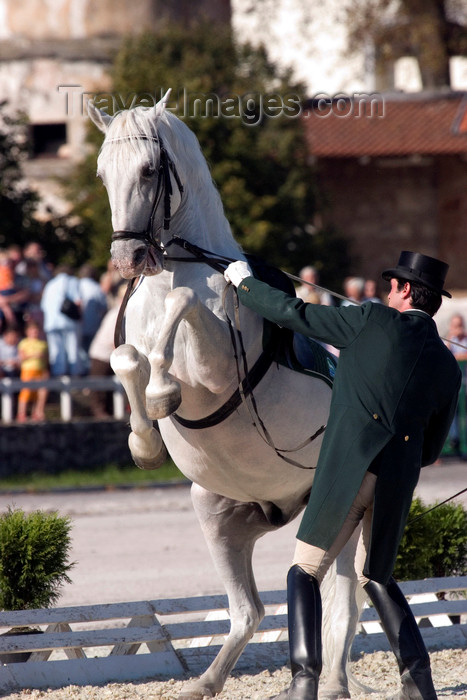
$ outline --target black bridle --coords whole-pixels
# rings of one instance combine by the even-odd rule
[[[130,137],[133,138],[147,140],[149,139],[158,142],[160,147],[160,154],[156,189],[151,212],[146,227],[145,231],[118,230],[113,232],[112,237],[112,241],[130,240],[133,239],[140,240],[161,250],[162,245],[159,234],[162,227],[165,230],[169,230],[172,216],[171,209],[171,198],[173,194],[171,175],[173,175],[181,196],[183,195],[184,188],[174,163],[167,151],[160,137],[156,136],[150,137],[143,135]],[[162,225],[155,229],[155,217],[163,196],[164,200],[164,213]]]

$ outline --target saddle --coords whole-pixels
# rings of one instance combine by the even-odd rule
[[[265,319],[263,326],[263,348],[272,347],[273,361],[290,369],[322,379],[332,388],[337,362],[337,358],[318,342],[311,338],[282,327]],[[281,270],[269,265],[260,258],[247,254],[246,258],[252,269],[255,277],[271,286],[289,294],[295,297],[295,288],[289,277]]]

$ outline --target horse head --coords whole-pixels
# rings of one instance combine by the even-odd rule
[[[105,135],[97,163],[97,173],[106,187],[111,208],[114,233],[112,237],[111,256],[116,267],[124,278],[132,278],[142,274],[149,277],[163,271],[162,235],[169,228],[171,219],[178,210],[182,201],[183,186],[175,165],[175,156],[170,150],[170,145],[163,141],[159,126],[168,119],[164,114],[169,92],[152,108],[138,107],[120,112],[113,117],[98,109],[92,102],[88,102],[88,112],[91,119]]]

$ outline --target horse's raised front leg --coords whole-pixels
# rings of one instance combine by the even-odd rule
[[[186,366],[190,366],[190,373],[186,375],[186,380],[203,386],[213,393],[220,393],[232,379],[230,370],[232,355],[229,350],[227,326],[215,314],[202,304],[194,291],[185,287],[178,287],[166,295],[164,319],[155,345],[148,357],[151,369],[149,382],[146,391],[146,409],[149,416],[155,420],[165,417],[176,411],[181,402],[181,386],[168,372],[174,360],[174,344],[177,331],[181,322],[186,321],[187,336],[184,345],[184,361]]]
[[[252,555],[255,542],[260,536],[275,528],[269,523],[260,507],[253,503],[241,503],[213,494],[195,484],[192,487],[192,500],[214,563],[224,584],[228,596],[231,626],[229,634],[221,650],[215,660],[199,679],[186,685],[180,696],[184,700],[200,700],[205,697],[213,697],[222,690],[226,680],[246,645],[255,632],[264,615],[264,607],[259,597],[254,578],[252,564]]]
[[[129,447],[136,465],[143,469],[156,469],[164,463],[167,457],[167,453],[159,432],[154,428],[153,423],[147,416],[144,398],[144,392],[150,376],[150,367],[147,358],[130,345],[124,344],[114,350],[111,357],[111,367],[120,380],[126,392],[131,411],[130,418],[131,432],[129,438]]]

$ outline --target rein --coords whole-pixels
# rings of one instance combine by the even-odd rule
[[[278,457],[296,467],[307,470],[316,468],[303,465],[287,457],[283,453],[299,451],[319,437],[324,431],[326,426],[322,425],[308,438],[295,448],[285,449],[277,448],[259,414],[253,390],[263,378],[273,362],[274,356],[275,337],[273,336],[268,345],[263,351],[251,370],[248,367],[240,325],[238,295],[234,287],[235,331],[226,309],[225,300],[228,287],[226,285],[223,296],[223,306],[229,329],[237,369],[238,387],[228,400],[218,409],[202,419],[190,420],[173,413],[172,418],[184,427],[195,430],[213,427],[229,417],[243,402],[249,411],[253,424],[261,438],[273,449]],[[163,251],[165,259],[186,263],[198,262],[207,264],[218,272],[223,273],[228,264],[235,260],[221,255],[216,255],[174,234],[165,247],[160,244],[156,244],[159,249]],[[137,278],[130,279],[118,314],[114,337],[115,348],[121,345],[123,320],[128,301],[133,292]],[[174,244],[191,253],[193,258],[167,256],[166,250]],[[119,231],[116,240],[134,237],[148,240],[145,234],[135,236],[126,231]],[[242,359],[244,378],[241,377],[239,353]],[[247,401],[249,396],[252,406]]]
[[[411,525],[419,520],[429,513],[435,510],[446,503],[461,495],[467,491],[467,487],[454,494],[440,503],[435,504],[434,506],[424,511],[417,516],[408,521],[406,525]]]
[[[234,352],[239,382],[238,388],[226,402],[218,409],[203,419],[195,420],[186,419],[175,413],[171,416],[181,425],[190,429],[201,429],[215,426],[227,418],[244,402],[250,413],[253,423],[262,439],[266,441],[280,458],[302,469],[314,469],[300,464],[286,457],[281,453],[297,451],[304,447],[322,434],[327,426],[322,426],[309,438],[297,447],[290,450],[281,450],[276,447],[264,424],[259,415],[253,391],[265,375],[273,360],[272,341],[269,347],[265,349],[250,371],[248,368],[238,319],[238,297],[235,290],[234,302],[236,311],[237,329],[243,362],[245,377],[241,379],[240,374],[237,344],[230,319],[226,313]],[[160,244],[156,244],[167,260],[185,263],[205,263],[217,271],[223,273],[227,265],[235,259],[213,253],[194,244],[174,234],[165,247]],[[125,310],[129,299],[134,290],[135,283],[138,278],[134,278],[129,281],[119,312],[115,332],[115,348],[122,343],[121,332]],[[326,291],[332,295],[343,300],[349,299],[333,291],[310,282],[306,282],[300,278],[283,271],[286,276],[293,280],[303,282],[322,291]],[[177,245],[194,256],[193,258],[168,256],[167,249],[173,245]],[[465,492],[465,489],[442,503],[444,503]],[[246,400],[247,395],[251,398],[253,409]],[[225,287],[223,301],[225,311],[225,296],[228,286]],[[259,431],[256,419],[261,427]],[[155,245],[152,239],[150,244]],[[423,517],[424,513],[417,518]]]
[[[274,443],[271,436],[259,414],[253,390],[265,375],[273,361],[275,338],[273,337],[251,370],[248,367],[240,325],[238,294],[234,287],[234,299],[235,331],[226,309],[226,293],[230,286],[226,286],[223,295],[223,306],[227,321],[237,370],[238,387],[232,396],[216,411],[205,418],[194,421],[185,419],[175,413],[171,416],[182,426],[192,429],[201,429],[214,426],[229,416],[243,403],[247,408],[252,419],[252,423],[261,437],[275,452],[281,459],[301,469],[312,469],[316,467],[308,467],[288,458],[282,453],[299,451],[321,435],[325,431],[325,426],[321,426],[315,433],[293,449],[279,449]],[[180,237],[174,235],[167,245],[166,249],[175,243],[192,254],[193,258],[165,256],[169,261],[190,262],[202,262],[207,264],[218,272],[223,273],[228,263],[233,262],[231,258],[218,255],[213,257],[211,252],[199,247]],[[242,360],[244,377],[241,376],[239,354]],[[246,398],[250,397],[251,407]]]

